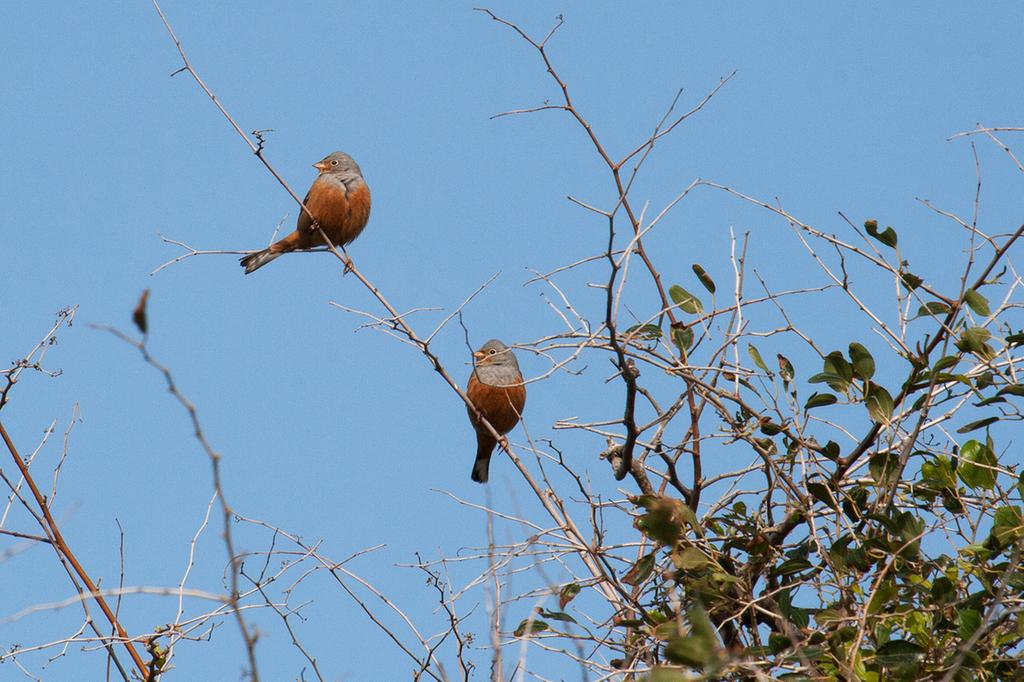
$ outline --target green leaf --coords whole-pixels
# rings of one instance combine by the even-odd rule
[[[923,304],[919,309],[917,315],[918,317],[943,315],[948,313],[950,311],[950,307],[945,303],[940,301],[934,301]]]
[[[814,498],[831,508],[836,508],[836,501],[828,487],[824,484],[819,482],[811,482],[806,485],[808,491]]]
[[[945,456],[939,455],[928,461],[923,462],[921,466],[921,473],[923,478],[927,481],[933,481],[937,487],[952,487],[956,484],[951,460]]]
[[[714,282],[701,265],[695,263],[691,266],[694,272],[703,286],[713,295],[716,291],[716,287]]]
[[[868,494],[866,489],[856,486],[849,491],[847,495],[842,501],[842,507],[844,512],[851,521],[859,522],[866,507],[866,503]]]
[[[898,238],[896,232],[891,226],[887,226],[884,231],[879,232],[878,227],[878,222],[875,220],[868,220],[863,224],[868,234],[887,246],[894,248],[897,246]]]
[[[777,360],[781,376],[784,382],[788,383],[788,382],[792,381],[795,375],[795,371],[791,362],[784,356],[780,354],[777,354]]]
[[[921,278],[908,271],[904,271],[900,273],[901,279],[909,290],[914,290],[922,284],[924,280]]]
[[[817,611],[815,618],[816,623],[821,627],[828,627],[831,625],[836,625],[844,620],[844,615],[837,610],[830,608],[825,608]]]
[[[769,648],[772,653],[777,654],[789,648],[792,643],[791,639],[779,633],[769,633]]]
[[[568,603],[572,601],[581,591],[581,586],[577,583],[574,582],[564,585],[559,592],[559,608],[564,609]]]
[[[854,376],[853,368],[846,360],[840,351],[833,351],[824,358],[823,365],[823,374],[828,375],[834,375],[839,377],[839,381],[828,381],[828,385],[834,390],[840,392],[845,392],[848,388]]]
[[[547,630],[551,627],[548,624],[541,620],[535,619],[523,619],[512,634],[516,637],[520,637],[527,636]]]
[[[758,349],[752,344],[748,344],[748,353],[757,367],[767,373],[771,374]]]
[[[712,653],[703,640],[693,635],[676,637],[669,641],[664,650],[664,658],[670,662],[699,668],[710,662]]]
[[[964,294],[964,300],[974,313],[987,318],[990,314],[989,301],[982,295],[974,289],[969,289]]]
[[[917,517],[913,514],[909,512],[903,512],[897,516],[898,534],[903,541],[904,547],[902,550],[902,555],[909,558],[919,551],[920,538],[924,535],[924,520]]]
[[[1005,340],[1009,347],[1014,347],[1024,345],[1024,333],[1015,333],[1007,336]]]
[[[887,425],[892,418],[894,407],[894,403],[892,398],[888,391],[883,387],[877,384],[869,383],[865,399],[865,405],[872,420],[883,425]]]
[[[992,468],[997,465],[996,456],[988,446],[974,439],[966,442],[960,449],[961,462],[957,469],[957,474],[964,484],[973,489],[981,488],[989,490],[994,488],[996,480],[996,471]]]
[[[670,620],[656,626],[652,631],[652,635],[657,639],[663,641],[667,641],[679,636],[681,636],[679,625],[676,621]]]
[[[680,501],[672,498],[653,495],[644,495],[631,499],[634,503],[645,508],[647,513],[640,515],[634,522],[635,526],[648,537],[660,544],[670,546],[674,545],[683,532],[684,523],[688,523],[692,512]]]
[[[1010,384],[1005,386],[998,391],[998,395],[1005,395],[1007,394],[1017,396],[1024,396],[1024,384]]]
[[[671,324],[671,338],[674,344],[680,352],[681,356],[685,357],[693,342],[694,334],[692,328],[680,322]]]
[[[941,372],[931,374],[933,375],[929,378],[937,385],[941,385],[947,383],[960,382],[967,386],[970,386],[969,381],[965,375],[959,374],[952,374]]]
[[[843,377],[837,374],[828,372],[823,372],[812,375],[808,380],[809,383],[827,383],[831,386],[833,384],[843,385],[844,381]]]
[[[957,433],[965,433],[989,426],[990,425],[999,421],[1001,417],[993,416],[969,423],[957,429]]]
[[[565,622],[577,623],[577,621],[569,614],[559,611],[549,611],[541,609],[539,613],[543,617],[554,620]]]
[[[883,580],[876,588],[867,606],[867,613],[873,615],[879,613],[897,594],[898,590],[896,585],[890,580]]]
[[[991,339],[991,332],[987,329],[983,327],[973,327],[964,331],[962,336],[968,341],[972,343],[981,343],[986,342]]]
[[[953,582],[948,578],[944,576],[940,576],[933,581],[930,591],[932,599],[939,603],[947,601],[950,597],[955,596],[955,588]]]
[[[994,526],[1020,527],[1024,519],[1020,506],[1012,505],[1005,505],[998,508],[993,516],[993,520]]]
[[[655,557],[655,553],[651,552],[638,560],[622,578],[623,582],[632,586],[636,586],[647,580],[653,572]]]
[[[964,512],[964,508],[963,504],[957,496],[955,491],[951,488],[947,488],[942,491],[942,504],[945,509],[955,514],[961,514]]]
[[[867,515],[867,517],[876,522],[886,529],[890,534],[897,534],[899,530],[897,520],[893,517],[885,513],[872,513]]]
[[[779,607],[780,613],[795,626],[799,628],[807,627],[809,623],[809,610],[793,606],[792,601],[792,593],[788,590],[784,590],[777,593],[776,599]]]
[[[653,667],[645,678],[643,678],[643,682],[687,682],[690,678],[678,669],[669,667]],[[612,659],[616,661],[621,659]]]
[[[994,352],[990,346],[986,343],[991,337],[991,333],[986,329],[981,327],[973,327],[963,331],[956,344],[960,350],[977,354],[985,358],[989,358],[993,356]]]
[[[835,404],[838,400],[836,396],[826,393],[818,393],[816,392],[808,399],[803,408],[807,410],[819,407]]]
[[[692,571],[701,569],[711,565],[712,563],[705,553],[696,547],[687,547],[679,551],[673,552],[672,559],[674,564],[678,569],[683,570]]]
[[[993,524],[992,535],[1001,547],[1008,547],[1017,543],[1024,534],[1024,517],[1019,506],[1015,505],[1004,505],[997,509],[993,517]]]
[[[702,535],[703,533],[700,526],[700,523],[694,511],[686,504],[676,501],[679,506],[679,515],[687,525],[695,531]]]
[[[643,339],[652,340],[662,337],[662,330],[658,325],[652,324],[643,324],[641,325],[634,325],[625,330],[624,335],[628,336],[632,335]]]
[[[797,559],[789,559],[783,562],[773,569],[773,574],[779,576],[791,575],[809,569],[813,565],[806,559],[801,558]]]
[[[678,285],[672,285],[669,290],[669,294],[672,300],[684,311],[691,314],[698,314],[703,311],[703,307],[700,301],[693,295]]]
[[[875,363],[869,351],[860,343],[853,342],[849,344],[849,354],[852,361],[854,375],[868,382],[873,377],[875,370]]]
[[[959,363],[961,358],[958,356],[951,355],[940,358],[933,367],[933,371],[938,372],[952,367]]]
[[[971,609],[962,609],[957,613],[958,635],[961,639],[969,639],[980,626],[982,622],[981,614],[977,610]]]
[[[664,650],[664,655],[667,660],[673,663],[682,664],[700,668],[714,661],[719,655],[720,646],[715,628],[703,607],[698,603],[687,610],[686,615],[690,628],[689,635],[672,638]]]
[[[877,484],[887,486],[894,484],[896,481],[894,480],[898,467],[898,457],[890,452],[881,452],[870,457],[869,464],[869,472],[872,478]]]
[[[919,664],[924,658],[928,650],[908,640],[892,640],[878,648],[875,654],[875,659],[879,665],[888,668],[899,668]]]
[[[697,603],[686,611],[686,618],[690,625],[692,633],[703,638],[707,642],[709,646],[715,646],[718,642],[717,631],[710,618],[707,612],[701,604]]]

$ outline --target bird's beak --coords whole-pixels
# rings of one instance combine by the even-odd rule
[[[322,161],[312,165],[313,167],[318,169],[319,171],[323,172],[328,170],[329,166],[326,162]]]
[[[473,353],[473,355],[474,359],[478,361],[482,360],[486,357],[485,353],[481,351],[477,351]]]

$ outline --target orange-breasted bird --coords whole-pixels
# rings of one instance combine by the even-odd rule
[[[303,201],[313,217],[300,209],[296,230],[267,248],[241,258],[240,261],[247,275],[285,253],[296,250],[326,245],[318,230],[314,226],[314,220],[335,246],[344,246],[357,238],[368,222],[371,205],[370,191],[356,162],[344,152],[335,151],[314,165],[320,172]]]
[[[517,360],[511,350],[498,339],[488,340],[474,355],[474,369],[467,384],[467,396],[494,430],[503,436],[514,428],[521,416],[526,401],[526,390]],[[477,416],[474,410],[466,407],[477,436],[477,452],[471,475],[472,480],[485,484],[488,479],[489,462],[494,449],[498,442]]]

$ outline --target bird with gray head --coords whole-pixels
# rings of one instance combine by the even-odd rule
[[[477,438],[477,451],[471,475],[471,479],[482,484],[488,481],[489,461],[498,441],[481,419],[486,420],[497,434],[503,436],[514,428],[521,416],[526,401],[526,390],[516,357],[501,340],[491,339],[473,354],[474,368],[467,385],[467,395],[476,409],[466,407]]]
[[[370,192],[358,165],[348,154],[337,150],[312,166],[320,171],[302,203],[308,211],[300,209],[296,230],[267,248],[243,257],[240,261],[247,275],[287,252],[326,245],[324,234],[332,245],[340,247],[350,243],[358,237],[368,222],[371,205]]]

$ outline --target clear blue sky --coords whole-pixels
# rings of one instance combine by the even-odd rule
[[[21,356],[48,329],[56,309],[78,304],[78,318],[47,358],[59,379],[27,374],[1,416],[22,451],[31,451],[54,418],[59,432],[41,454],[37,474],[55,464],[73,404],[81,406],[56,508],[83,563],[109,587],[118,580],[117,518],[124,528],[127,584],[176,585],[211,492],[208,462],[191,436],[186,416],[132,349],[84,323],[130,326],[129,315],[142,288],[150,288],[151,352],[171,367],[224,459],[226,491],[236,510],[296,532],[339,559],[370,545],[388,546],[350,566],[393,596],[427,632],[438,630],[432,595],[418,572],[395,565],[485,544],[485,518],[438,491],[540,518],[527,492],[505,456],[496,456],[488,490],[468,480],[474,441],[462,404],[415,353],[327,303],[377,310],[366,292],[327,255],[291,255],[246,278],[232,256],[195,257],[150,277],[149,272],[178,253],[157,232],[204,249],[250,249],[265,245],[279,219],[293,226],[296,207],[186,75],[159,19],[148,3],[43,3],[0,4],[3,245],[0,349],[5,363]],[[360,267],[399,308],[454,306],[495,272],[502,275],[464,314],[472,340],[528,341],[560,329],[529,276],[601,251],[603,224],[565,199],[568,194],[607,207],[613,188],[579,128],[559,112],[491,120],[493,114],[558,97],[533,49],[465,3],[190,3],[167,0],[163,6],[197,69],[244,129],[272,128],[266,155],[300,194],[316,175],[310,164],[339,148],[359,161],[375,197],[370,225],[350,250]],[[541,36],[562,12],[567,22],[552,41],[550,54],[603,142],[617,155],[642,141],[681,86],[688,107],[734,69],[738,74],[709,106],[657,147],[633,195],[656,211],[697,176],[773,201],[828,232],[844,230],[836,211],[897,226],[920,271],[939,278],[960,250],[945,247],[960,234],[917,202],[923,197],[960,214],[970,214],[976,175],[968,141],[945,139],[978,123],[1021,126],[1021,4],[934,4],[504,2],[490,8]],[[750,263],[776,290],[822,282],[782,222],[713,190],[703,190],[678,208],[648,242],[667,278],[696,290],[689,264],[699,262],[728,288],[728,228],[751,232]],[[299,634],[330,680],[407,680],[409,664],[324,575],[311,579],[300,599],[313,600]],[[525,419],[533,439],[552,437],[600,489],[615,493],[596,440],[551,430],[556,418],[612,416],[622,408],[605,359],[595,357],[582,380],[565,375],[531,386]],[[5,597],[0,619],[30,604],[57,601],[73,593],[50,551],[39,547],[0,564]],[[984,178],[982,221],[996,233],[1021,222],[1020,177],[997,148],[978,140]],[[173,679],[236,680],[244,657],[230,620],[209,644],[182,645]],[[261,616],[259,660],[265,680],[295,679],[304,663],[276,619]],[[82,612],[71,608],[0,625],[0,646],[37,643],[72,633]],[[174,598],[128,597],[121,609],[130,632],[174,620]],[[225,557],[214,525],[201,543],[191,585],[217,591]],[[43,658],[24,659],[43,679],[101,679],[101,654],[42,665]],[[463,382],[469,358],[458,325],[436,340],[441,357]],[[836,312],[837,345],[864,324],[850,309]],[[599,318],[595,292],[576,288],[580,307]],[[520,353],[520,363],[531,376],[546,370],[543,360]],[[241,535],[243,549],[265,550],[265,537]],[[421,331],[433,328],[439,312],[412,318]],[[486,601],[478,587],[464,604]]]

